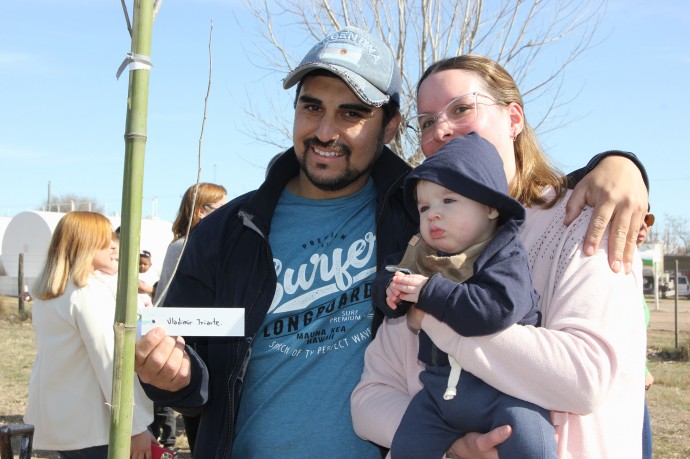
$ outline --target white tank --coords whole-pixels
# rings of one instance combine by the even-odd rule
[[[12,217],[0,217],[0,276],[6,276],[7,273],[2,262],[2,240],[4,236],[7,227],[11,221]]]
[[[2,241],[2,262],[6,275],[16,277],[18,274],[19,254],[24,252],[24,277],[29,278],[37,277],[44,265],[53,231],[64,214],[55,212],[27,211],[17,214],[12,218],[5,231]]]

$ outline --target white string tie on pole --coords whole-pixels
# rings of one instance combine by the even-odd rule
[[[153,66],[150,61],[150,56],[146,56],[130,52],[125,54],[125,58],[119,68],[116,74],[116,79],[118,79],[125,69],[125,68],[129,67],[129,71],[138,70],[150,70]]]

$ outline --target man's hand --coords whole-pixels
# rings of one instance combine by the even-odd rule
[[[497,459],[499,458],[496,446],[502,443],[508,439],[512,433],[512,428],[508,425],[504,425],[496,428],[485,434],[473,433],[468,433],[454,442],[450,450],[446,453],[446,457],[453,459],[457,458],[468,459]]]
[[[135,369],[141,381],[163,390],[174,392],[186,387],[191,382],[190,359],[185,350],[185,343],[183,337],[173,337],[167,336],[162,328],[158,327],[153,329],[141,338],[135,345]]]
[[[625,157],[617,156],[610,156],[605,158],[588,174],[578,183],[566,205],[566,215],[564,223],[568,225],[577,218],[585,204],[595,207],[584,241],[584,251],[587,256],[595,254],[607,226],[611,221],[609,239],[609,261],[612,271],[619,272],[623,266],[628,274],[631,270],[637,235],[648,208],[648,194],[640,171],[634,163]]]

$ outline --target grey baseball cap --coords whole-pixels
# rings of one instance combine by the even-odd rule
[[[299,66],[288,74],[283,81],[283,86],[286,90],[298,83],[310,72],[316,69],[325,69],[340,77],[364,103],[373,106],[381,106],[392,100],[400,101],[401,77],[397,63],[390,47],[381,40],[364,30],[350,26],[331,34],[312,48],[302,60]]]

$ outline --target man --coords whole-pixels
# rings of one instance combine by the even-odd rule
[[[390,47],[363,30],[348,27],[330,35],[310,50],[299,66],[284,79],[285,89],[297,85],[293,137],[294,147],[281,154],[268,171],[265,182],[255,191],[239,197],[202,221],[190,236],[188,245],[166,299],[166,306],[245,308],[245,338],[167,338],[160,328],[152,330],[137,343],[135,368],[149,396],[158,403],[172,407],[186,415],[202,414],[194,450],[194,458],[305,457],[380,458],[378,448],[354,435],[349,408],[349,394],[359,380],[363,364],[363,354],[383,316],[371,304],[371,285],[378,265],[390,254],[401,251],[418,227],[417,216],[404,206],[402,183],[411,168],[385,146],[394,136],[399,124],[400,74]]]
[[[169,357],[183,366],[179,373],[192,373],[186,380],[176,371],[168,375],[171,385],[155,384],[162,389],[180,390],[173,393],[147,388],[150,396],[186,414],[194,414],[205,404],[193,455],[198,458],[249,457],[381,457],[377,447],[355,436],[349,411],[349,395],[361,376],[364,350],[373,337],[374,322],[382,319],[371,303],[371,285],[376,273],[376,261],[402,249],[417,229],[417,217],[404,207],[402,183],[410,167],[384,145],[392,139],[399,125],[400,74],[391,50],[382,41],[357,28],[344,28],[314,47],[299,66],[284,81],[285,89],[297,84],[294,125],[294,147],[277,158],[261,188],[237,199],[202,221],[189,238],[188,248],[166,298],[166,306],[245,307],[245,338],[204,339],[188,338],[186,355],[169,340]],[[143,381],[151,382],[143,369],[136,367]]]

